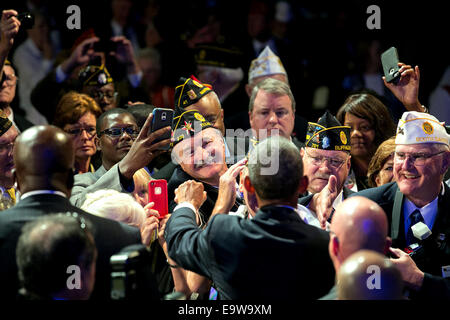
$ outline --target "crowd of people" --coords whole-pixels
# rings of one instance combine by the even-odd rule
[[[106,43],[104,34],[88,29],[65,51],[50,30],[51,16],[34,7],[34,27],[27,32],[28,39],[16,46],[22,24],[15,9],[2,10],[0,28],[0,273],[5,277],[0,296],[6,300],[49,300],[170,299],[176,293],[190,300],[404,300],[450,299],[450,154],[450,132],[435,108],[419,102],[420,69],[399,61],[399,81],[389,84],[374,65],[379,63],[380,44],[371,42],[358,84],[351,76],[343,82],[350,89],[337,109],[328,100],[327,88],[316,88],[314,104],[326,106],[319,118],[304,110],[304,98],[297,99],[299,81],[291,71],[297,67],[292,60],[282,61],[288,44],[282,40],[291,17],[289,1],[277,1],[271,35],[266,20],[271,9],[265,1],[252,1],[248,16],[251,51],[213,41],[209,37],[220,34],[220,21],[212,14],[208,22],[186,35],[184,60],[175,58],[157,15],[159,1],[148,1],[146,30],[128,24],[131,0],[112,0],[111,28]],[[167,183],[167,212],[160,212],[161,204],[149,197],[149,183],[155,179]],[[156,108],[172,109],[172,125],[152,131]],[[191,56],[194,66],[176,67]],[[177,77],[172,85],[168,77]],[[132,267],[134,276],[126,276]]]

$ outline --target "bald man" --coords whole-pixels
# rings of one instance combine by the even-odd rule
[[[348,257],[342,265],[337,275],[338,296],[338,300],[398,300],[403,299],[402,291],[403,289],[403,284],[400,272],[391,261],[387,259],[381,254],[374,251],[366,250],[361,250]]]
[[[124,247],[131,244],[137,244],[141,242],[139,230],[121,223],[89,214],[78,208],[71,205],[68,199],[70,195],[73,183],[73,177],[74,155],[71,138],[62,130],[53,126],[35,126],[23,132],[16,140],[14,150],[15,175],[18,187],[22,195],[19,202],[13,207],[3,212],[0,216],[0,271],[2,287],[0,291],[0,299],[12,300],[16,298],[18,287],[16,256],[16,245],[23,225],[27,222],[52,213],[71,212],[91,222],[94,230],[94,236],[98,251],[98,257],[96,269],[96,282],[91,299],[110,299],[110,272],[109,257],[118,252]]]
[[[391,244],[391,240],[387,236],[388,224],[386,215],[381,207],[373,201],[363,197],[356,196],[346,199],[338,205],[331,220],[330,229],[329,254],[337,274],[343,262],[351,255],[357,251],[364,249],[371,250],[380,253],[387,253]],[[333,300],[337,298],[337,288],[335,285],[328,294],[320,299],[325,300]]]

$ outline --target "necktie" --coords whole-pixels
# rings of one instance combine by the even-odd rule
[[[420,222],[424,222],[423,216],[422,215],[418,209],[417,209],[409,216],[408,220],[409,226],[407,234],[407,245],[414,244],[412,243],[417,243],[418,239],[414,237],[411,227],[415,225],[416,223]]]

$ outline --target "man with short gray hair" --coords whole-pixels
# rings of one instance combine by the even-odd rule
[[[287,300],[316,299],[324,294],[331,288],[334,278],[333,268],[327,252],[329,236],[326,232],[303,222],[297,212],[297,197],[307,188],[307,179],[303,174],[303,166],[300,154],[296,146],[288,140],[279,136],[273,136],[261,142],[251,151],[248,162],[249,176],[245,177],[244,184],[248,192],[256,196],[259,209],[252,220],[226,214],[217,214],[208,223],[204,230],[199,229],[196,223],[196,212],[206,198],[202,184],[191,180],[180,185],[175,192],[178,204],[166,225],[165,234],[170,257],[182,268],[196,272],[212,280],[218,292],[219,299],[240,299]]]
[[[295,121],[295,99],[288,85],[281,81],[271,78],[267,78],[254,87],[250,98],[249,109],[249,120],[255,139],[259,141],[267,137],[274,135],[279,135],[292,140],[299,149],[304,146],[297,138],[291,137],[294,129]]]

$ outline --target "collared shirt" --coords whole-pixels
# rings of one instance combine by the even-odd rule
[[[404,226],[405,236],[407,235],[410,227],[408,223],[409,216],[416,210],[419,210],[421,214],[424,219],[424,222],[431,231],[438,212],[438,196],[435,199],[426,205],[421,208],[416,207],[414,203],[409,200],[410,199],[405,198],[403,209],[403,214],[405,218],[404,221]],[[443,195],[445,191],[443,184],[442,183],[442,188],[441,195]]]
[[[317,227],[317,228],[321,229],[320,223],[317,217],[317,215],[306,207],[302,206],[303,205],[298,204],[297,211],[300,217],[306,224]],[[329,228],[330,224],[327,220],[326,225],[326,231],[329,231]]]
[[[65,198],[67,198],[67,195],[60,191],[52,190],[36,190],[28,192],[27,192],[23,194],[20,198],[20,200],[22,200],[28,197],[36,195],[47,194],[53,194],[61,196]]]

